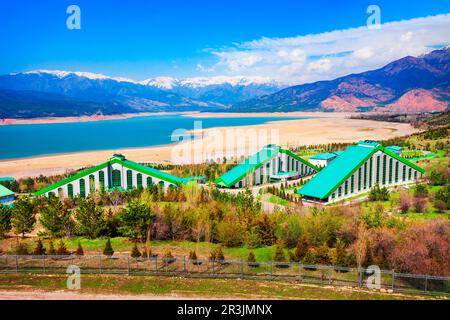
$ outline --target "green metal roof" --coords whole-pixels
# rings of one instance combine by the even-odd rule
[[[215,184],[230,187],[247,175],[269,161],[273,158],[279,153],[283,153],[287,154],[291,156],[297,160],[311,167],[318,172],[318,168],[313,165],[290,151],[275,145],[268,145],[261,150],[257,153],[244,160],[244,161],[217,179],[215,180]]]
[[[10,177],[0,177],[0,182],[9,181],[14,181],[14,178]]]
[[[381,151],[415,169],[423,173],[423,169],[408,161],[400,157],[393,152],[385,148],[378,143],[371,141],[362,141],[356,145],[350,146],[337,158],[321,171],[302,188],[298,192],[299,194],[319,199],[325,199],[341,185],[346,180],[365,162],[377,151]]]
[[[15,193],[4,186],[0,184],[0,197],[7,197],[15,195],[13,194]]]
[[[183,183],[183,179],[161,171],[148,167],[142,165],[125,159],[122,155],[114,155],[110,161],[103,163],[99,165],[86,170],[80,172],[72,176],[62,180],[54,184],[40,190],[35,193],[36,197],[58,188],[64,185],[91,174],[107,167],[110,165],[117,163],[122,165],[127,168],[132,169],[144,174],[164,180],[175,184],[179,184]]]
[[[221,185],[229,187],[233,185],[240,180],[249,173],[255,170],[265,163],[269,161],[279,153],[281,147],[272,145],[268,145],[261,150],[257,153],[251,156],[246,159],[241,163],[227,172],[216,180],[215,183]]]

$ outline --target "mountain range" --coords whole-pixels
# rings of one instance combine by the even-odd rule
[[[444,48],[419,57],[409,56],[393,62],[379,69],[345,76],[337,79],[287,87],[281,83],[262,77],[230,77],[226,76],[179,79],[168,77],[157,77],[138,82],[130,79],[109,77],[95,73],[41,70],[17,73],[0,76],[0,118],[27,118],[57,116],[76,116],[102,114],[106,115],[126,113],[167,111],[217,111],[242,112],[307,111],[344,112],[365,111],[390,112],[419,112],[444,111],[449,108],[450,94],[450,48]]]
[[[251,111],[255,112],[272,111],[323,111],[327,112],[338,111],[346,112],[363,111],[388,112],[420,112],[443,111],[448,109],[450,97],[450,49],[449,47],[418,57],[409,56],[395,61],[379,69],[356,74],[349,75],[328,81],[322,81],[290,87],[273,94],[259,97],[234,105],[232,111]]]

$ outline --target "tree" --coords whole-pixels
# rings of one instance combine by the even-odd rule
[[[424,184],[418,184],[415,186],[414,193],[414,197],[419,198],[427,197],[428,195],[428,190],[426,185]]]
[[[432,185],[435,186],[442,186],[446,184],[447,180],[447,179],[444,172],[435,170],[433,170],[432,172],[431,170],[430,176],[429,178]]]
[[[339,267],[344,267],[348,266],[348,258],[347,253],[344,246],[343,242],[340,240],[338,240],[336,244],[336,258],[335,265]]]
[[[275,248],[274,261],[277,262],[286,262],[287,260],[286,256],[284,252],[284,246],[282,242],[280,241],[278,241]]]
[[[135,242],[131,252],[131,257],[133,258],[137,258],[141,257],[141,254],[138,248],[136,243]]]
[[[109,257],[113,256],[114,252],[113,248],[112,247],[110,239],[108,237],[108,239],[105,245],[103,252],[104,255]]]
[[[57,255],[64,256],[66,256],[70,254],[67,249],[62,239],[61,241],[60,239],[59,244],[57,251]]]
[[[53,237],[58,237],[63,236],[64,232],[69,224],[72,224],[71,217],[71,212],[63,204],[59,199],[55,197],[50,197],[46,202],[40,210],[40,218],[39,220],[42,226],[46,229],[48,234]]]
[[[256,258],[253,252],[254,251],[249,251],[248,255],[247,260],[249,263],[254,263],[256,262]]]
[[[389,200],[390,196],[389,190],[385,187],[381,188],[380,187],[377,183],[370,191],[369,196],[369,200],[374,201],[385,201]]]
[[[50,256],[54,256],[56,255],[56,251],[54,247],[53,241],[50,241],[49,245],[49,249],[48,253]]]
[[[42,239],[38,239],[36,246],[32,254],[36,256],[45,255],[46,249],[45,249],[41,240]]]
[[[298,241],[297,244],[295,251],[294,256],[296,262],[299,262],[303,260],[308,251],[309,245],[307,238],[305,235],[302,235]]]
[[[29,232],[33,231],[36,220],[34,210],[34,204],[30,197],[21,197],[14,203],[14,207],[12,211],[12,223],[14,230],[17,235],[21,234],[23,239],[25,237],[25,233],[29,233]]]
[[[414,210],[419,213],[425,213],[427,210],[428,205],[427,204],[426,198],[420,197],[416,197],[418,198],[414,198],[413,202]]]
[[[78,233],[91,239],[97,238],[100,234],[104,226],[104,220],[103,209],[95,204],[94,200],[90,198],[88,199],[81,199],[78,207],[75,212],[75,216],[77,224]]]
[[[146,239],[149,229],[150,231],[151,223],[155,217],[155,214],[149,209],[148,205],[138,200],[133,200],[128,203],[127,207],[123,209],[119,217],[120,225],[119,230],[123,235],[132,239]]]
[[[0,239],[5,237],[8,232],[11,231],[12,227],[12,210],[10,207],[6,206],[0,205]]]
[[[408,212],[410,208],[411,204],[411,199],[408,193],[409,192],[402,192],[400,195],[399,203],[400,207],[400,211],[404,214]]]
[[[446,210],[450,208],[450,183],[449,183],[438,191],[436,192],[435,197],[435,201],[437,201],[441,202],[441,208],[443,207],[442,204],[445,204],[445,209],[443,210]]]
[[[77,250],[76,250],[75,254],[78,256],[84,256],[84,251],[82,247],[80,242],[78,242]]]

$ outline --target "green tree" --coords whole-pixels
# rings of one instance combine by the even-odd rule
[[[414,191],[414,195],[416,198],[423,197],[427,197],[428,195],[428,189],[426,185],[424,184],[417,184],[415,187]]]
[[[108,239],[105,245],[103,252],[104,255],[109,257],[113,256],[114,252],[113,248],[112,247],[110,239],[108,237]]]
[[[148,205],[138,200],[133,200],[128,203],[127,207],[123,209],[119,217],[120,224],[119,231],[125,236],[132,239],[141,239],[143,240],[147,238],[150,231],[152,221],[155,217],[155,214],[151,210]]]
[[[348,266],[348,258],[347,253],[344,246],[343,242],[340,240],[338,240],[336,244],[336,258],[335,265],[339,267],[344,267]]]
[[[80,203],[78,207],[75,212],[75,216],[77,224],[78,233],[91,239],[97,238],[100,234],[104,226],[104,221],[103,208],[96,205],[95,201],[90,198],[86,199],[80,199]]]
[[[133,258],[137,258],[141,257],[141,254],[138,248],[136,243],[135,242],[131,252],[131,257]]]
[[[282,242],[280,241],[278,241],[275,248],[274,261],[277,262],[286,262],[287,260],[284,250],[284,246]]]
[[[299,262],[303,260],[308,251],[309,245],[307,238],[304,234],[303,236],[301,236],[297,243],[296,249],[295,250],[294,257],[296,262]]]
[[[65,230],[68,225],[72,223],[71,218],[71,212],[63,204],[59,199],[55,197],[50,197],[46,202],[43,207],[39,210],[40,214],[39,220],[41,224],[46,230],[48,234],[53,237],[58,237],[63,236]]]
[[[11,231],[12,227],[12,210],[10,207],[6,206],[0,205],[0,239],[5,237],[8,232]]]
[[[21,197],[14,203],[14,207],[12,211],[12,223],[14,230],[17,235],[21,234],[24,239],[25,233],[29,233],[29,232],[33,231],[35,223],[36,223],[36,219],[34,211],[34,204],[33,200],[29,197]]]
[[[39,256],[41,255],[45,255],[46,249],[45,249],[41,240],[42,239],[38,239],[37,243],[36,241],[36,246],[33,252],[33,255]]]
[[[49,246],[48,254],[51,256],[55,256],[57,254],[55,248],[54,249],[54,245],[53,241],[50,241]]]
[[[78,242],[77,250],[76,250],[75,254],[78,256],[84,256],[84,251],[82,247],[80,242]]]
[[[66,256],[70,254],[67,249],[62,239],[59,241],[59,245],[57,251],[57,255],[64,256]]]

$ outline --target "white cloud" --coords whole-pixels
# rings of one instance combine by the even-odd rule
[[[215,72],[223,72],[231,75],[260,76],[272,77],[278,80],[290,83],[302,83],[334,78],[348,74],[378,68],[392,61],[408,55],[417,56],[430,51],[433,46],[450,44],[450,14],[439,15],[387,23],[377,30],[364,27],[354,28],[287,38],[267,38],[241,43],[236,43],[231,47],[211,52],[218,58],[218,62],[214,65]]]

